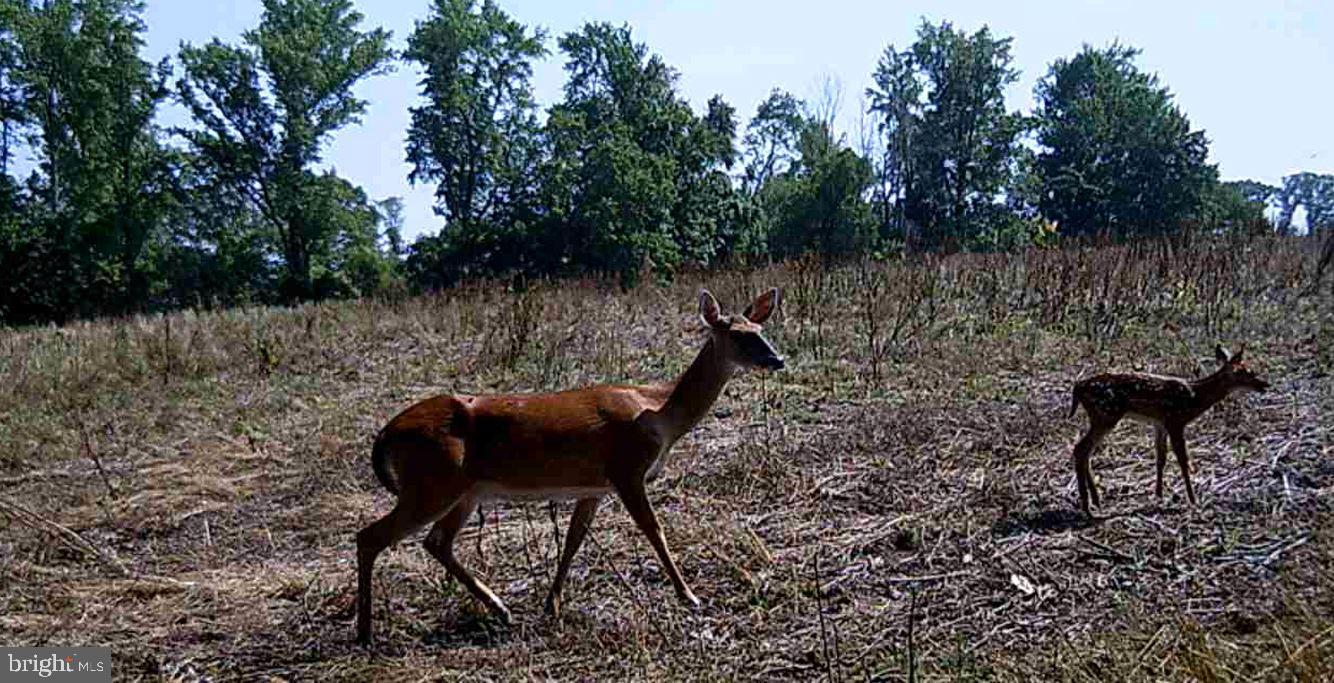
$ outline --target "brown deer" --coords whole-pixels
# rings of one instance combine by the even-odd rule
[[[1157,473],[1156,496],[1161,499],[1167,448],[1169,438],[1182,475],[1190,505],[1196,505],[1184,436],[1184,427],[1234,391],[1264,392],[1269,385],[1254,374],[1243,362],[1244,344],[1234,356],[1220,345],[1215,350],[1220,366],[1214,373],[1195,381],[1146,373],[1102,374],[1080,381],[1074,385],[1070,417],[1082,404],[1089,418],[1090,427],[1075,447],[1073,455],[1082,511],[1091,517],[1089,502],[1100,506],[1099,492],[1090,470],[1089,456],[1105,436],[1125,417],[1154,425]]]
[[[372,450],[372,467],[381,484],[398,498],[392,511],[357,534],[358,566],[357,639],[365,644],[371,640],[372,568],[378,555],[416,530],[434,523],[423,544],[429,553],[498,618],[508,622],[510,613],[495,593],[458,562],[452,549],[456,535],[481,501],[496,499],[573,499],[577,502],[545,606],[548,614],[559,614],[562,584],[602,497],[615,492],[652,546],[681,600],[694,608],[700,603],[679,574],[644,488],[658,474],[671,447],[706,415],[728,381],[739,368],[783,369],[784,361],[762,334],[762,325],[779,304],[780,290],[773,289],[756,298],[741,316],[724,316],[715,297],[705,290],[699,296],[700,313],[709,335],[693,363],[677,381],[653,385],[600,385],[558,393],[474,396],[442,395],[419,402],[396,416],[380,431]]]

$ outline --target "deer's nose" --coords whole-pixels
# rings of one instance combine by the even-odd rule
[[[784,357],[773,355],[764,358],[761,362],[761,366],[770,370],[782,370],[785,366]]]

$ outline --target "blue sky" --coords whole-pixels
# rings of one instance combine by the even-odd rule
[[[1096,0],[991,2],[984,0],[933,2],[798,2],[751,0],[700,2],[499,0],[500,6],[524,24],[546,27],[552,56],[535,67],[534,86],[542,106],[558,100],[564,77],[554,38],[592,19],[632,25],[636,37],[680,71],[680,91],[699,110],[713,93],[721,93],[745,121],[771,89],[779,87],[812,99],[830,77],[842,86],[843,125],[854,136],[861,101],[877,59],[887,45],[910,45],[920,20],[949,20],[970,31],[987,24],[999,35],[1014,37],[1013,53],[1022,77],[1007,94],[1012,107],[1029,110],[1034,86],[1052,60],[1075,53],[1084,42],[1100,46],[1116,40],[1142,49],[1140,67],[1158,73],[1194,124],[1209,134],[1212,156],[1225,179],[1252,178],[1272,183],[1297,170],[1334,173],[1334,93],[1328,86],[1334,67],[1334,1],[1310,0],[1281,2]],[[364,81],[357,90],[370,104],[363,123],[340,132],[326,149],[325,162],[377,199],[402,195],[407,206],[407,236],[438,231],[442,221],[432,213],[432,188],[407,184],[403,148],[409,108],[416,103],[416,71],[402,64],[393,73]],[[148,56],[155,60],[175,53],[181,42],[202,43],[215,36],[230,42],[259,21],[260,0],[147,0]],[[392,30],[395,47],[402,47],[416,20],[426,15],[430,0],[356,1],[368,24]],[[167,111],[162,118],[168,125],[182,122],[179,112]]]

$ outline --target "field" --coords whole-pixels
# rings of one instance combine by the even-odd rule
[[[829,267],[810,261],[754,271],[689,274],[626,292],[594,282],[473,286],[421,298],[149,317],[0,332],[0,642],[5,645],[104,645],[113,648],[117,678],[184,680],[652,679],[873,680],[1327,680],[1334,670],[1334,419],[1334,296],[1313,284],[1317,247],[1303,239],[1260,238],[1084,248]],[[515,613],[512,627],[500,628],[412,539],[381,556],[376,575],[376,647],[353,645],[354,533],[393,505],[370,472],[369,445],[380,425],[409,403],[436,393],[547,390],[603,381],[654,381],[680,373],[703,340],[694,302],[702,285],[735,307],[770,285],[784,287],[784,305],[766,329],[789,369],[734,379],[708,419],[682,441],[650,493],[680,566],[705,607],[694,613],[679,605],[650,548],[617,502],[604,502],[567,585],[562,618],[543,617],[542,601],[572,504],[535,503],[488,507],[459,541],[460,559],[483,575]],[[1211,371],[1214,342],[1247,343],[1251,365],[1273,385],[1268,393],[1230,398],[1187,430],[1200,505],[1191,510],[1173,465],[1162,504],[1154,498],[1151,431],[1127,421],[1093,458],[1105,500],[1092,524],[1078,516],[1070,450],[1087,420],[1067,417],[1072,382],[1103,369],[1140,369],[1184,375]]]

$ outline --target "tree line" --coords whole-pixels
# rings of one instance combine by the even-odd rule
[[[1313,228],[1334,224],[1334,177],[1297,173],[1277,188],[1250,181],[1220,183],[1204,132],[1194,128],[1157,77],[1136,67],[1136,50],[1116,43],[1054,61],[1037,86],[1034,112],[1008,109],[1004,90],[1017,80],[1009,37],[923,22],[910,46],[887,46],[874,70],[857,139],[838,131],[839,98],[832,89],[813,103],[776,89],[741,127],[736,110],[718,95],[697,112],[678,92],[678,73],[623,26],[593,21],[554,40],[567,72],[561,100],[542,110],[532,94],[532,64],[552,56],[547,32],[518,22],[490,0],[434,0],[400,52],[346,0],[264,0],[260,22],[234,43],[185,44],[174,57],[153,64],[142,57],[146,29],[139,0],[0,0],[0,321],[19,324],[140,311],[373,295],[444,287],[466,278],[514,274],[556,276],[596,272],[631,282],[648,268],[664,274],[681,267],[755,263],[816,252],[831,257],[902,252],[1012,249],[1082,235],[1142,236],[1190,230],[1291,232],[1299,208]],[[374,199],[343,177],[317,170],[331,135],[358,124],[369,103],[355,97],[354,86],[405,61],[423,73],[405,142],[411,182],[433,186],[442,228],[405,245],[402,201]],[[170,101],[189,112],[190,125],[163,128],[155,114]]]

